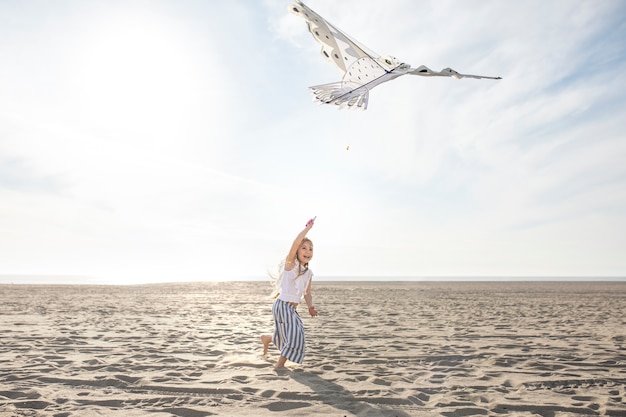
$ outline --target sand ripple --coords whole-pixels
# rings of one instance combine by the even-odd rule
[[[0,417],[19,416],[156,416],[202,417],[207,416],[415,416],[559,416],[592,415],[626,416],[626,283],[317,283],[314,297],[321,317],[304,319],[307,328],[308,350],[305,364],[279,373],[273,370],[276,351],[263,358],[258,334],[271,331],[272,323],[266,283],[212,283],[115,287],[93,286],[0,286]]]

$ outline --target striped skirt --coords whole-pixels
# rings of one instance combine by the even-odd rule
[[[275,326],[275,331],[273,337],[273,343],[280,351],[282,356],[293,362],[300,364],[303,362],[305,349],[305,340],[304,327],[301,319],[295,307],[284,301],[276,299],[273,305],[272,310]]]

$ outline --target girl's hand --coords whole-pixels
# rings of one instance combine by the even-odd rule
[[[306,223],[305,227],[307,228],[311,228],[314,224],[314,222],[316,218],[316,215],[315,217],[311,219]]]
[[[309,306],[309,314],[313,317],[314,317],[318,316],[318,312],[316,310],[314,306]]]

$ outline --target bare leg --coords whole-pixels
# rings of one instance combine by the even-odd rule
[[[278,360],[275,366],[275,369],[281,369],[285,367],[286,366],[284,366],[287,359],[287,358],[281,355]]]
[[[260,337],[263,344],[263,355],[265,355],[268,353],[268,349],[269,345],[272,340],[272,337],[268,335],[261,335],[261,337]]]

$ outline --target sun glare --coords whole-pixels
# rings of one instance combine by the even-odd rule
[[[190,104],[193,84],[193,67],[192,56],[179,31],[173,29],[170,22],[144,16],[138,18],[128,17],[110,18],[96,27],[90,39],[86,39],[86,52],[81,58],[82,95],[85,99],[87,118],[90,123],[109,129],[135,134],[146,133],[151,136],[155,133],[164,133],[184,124],[185,113]]]

